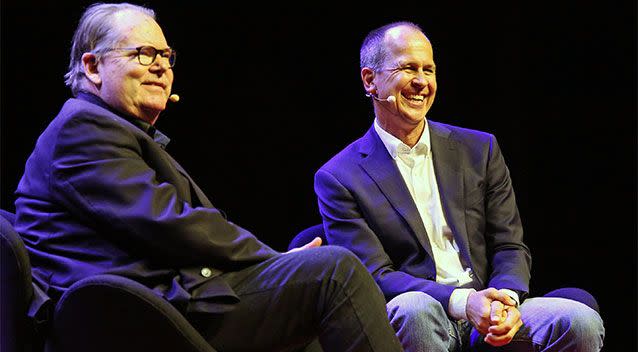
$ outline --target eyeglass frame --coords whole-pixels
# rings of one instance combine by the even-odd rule
[[[169,47],[165,49],[158,49],[153,46],[147,45],[142,45],[144,46],[121,48],[108,48],[103,50],[103,52],[116,51],[120,51],[133,50],[137,51],[136,56],[140,65],[146,66],[150,66],[156,62],[158,53],[161,57],[169,59],[168,60],[170,68],[174,67],[176,60],[176,51]],[[143,48],[148,48],[152,49],[156,53],[152,56],[153,58],[150,63],[144,64],[141,59],[141,52]],[[163,52],[164,53],[168,51],[170,56],[163,56]],[[170,61],[172,56],[172,62]]]

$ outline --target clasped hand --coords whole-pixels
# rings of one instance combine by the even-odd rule
[[[508,344],[522,325],[521,316],[520,312],[516,307],[516,301],[505,293],[494,288],[490,288],[483,290],[471,293],[468,297],[466,308],[466,312],[469,322],[476,328],[478,332],[485,336],[484,341],[489,344],[496,347]]]

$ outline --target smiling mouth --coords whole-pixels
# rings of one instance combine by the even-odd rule
[[[421,94],[417,94],[409,95],[402,94],[403,97],[411,103],[419,105],[423,104],[426,98],[426,96]]]
[[[413,95],[405,97],[408,98],[410,100],[414,101],[423,102],[425,98],[425,96],[423,95]]]
[[[166,88],[167,87],[163,84],[158,82],[146,82],[142,84],[156,87],[163,89],[162,90]]]

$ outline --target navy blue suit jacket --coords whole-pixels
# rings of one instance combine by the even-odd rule
[[[447,311],[450,296],[455,287],[437,283],[435,264],[426,231],[414,202],[395,163],[372,126],[365,135],[344,149],[319,169],[315,176],[315,187],[328,243],[343,246],[354,252],[368,268],[388,300],[399,294],[409,291],[422,291],[437,299]],[[494,136],[486,133],[428,121],[434,166],[445,217],[459,247],[462,262],[469,264],[473,272],[473,282],[468,285],[479,290],[488,287],[512,289],[524,295],[529,291],[531,256],[523,241],[523,231],[508,170]]]
[[[16,229],[22,234],[31,257],[35,278],[55,300],[74,282],[94,274],[115,274],[131,278],[153,289],[183,311],[221,312],[230,309],[239,298],[220,276],[223,272],[236,270],[277,255],[275,251],[258,240],[249,232],[230,222],[215,208],[191,178],[173,158],[143,130],[109,110],[82,99],[69,99],[40,137],[27,163],[16,193]]]

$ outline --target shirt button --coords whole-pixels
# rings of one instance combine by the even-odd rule
[[[207,278],[211,276],[212,274],[212,270],[206,267],[205,267],[203,268],[202,268],[200,272],[202,276]]]

